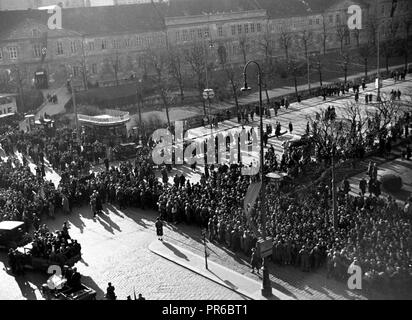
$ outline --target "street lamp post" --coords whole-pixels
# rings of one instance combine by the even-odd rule
[[[261,235],[264,241],[266,241],[266,222],[265,189],[264,168],[263,170],[264,162],[264,157],[263,134],[263,114],[262,91],[262,71],[260,65],[255,61],[251,60],[245,64],[243,72],[244,78],[244,86],[240,91],[246,91],[251,90],[247,83],[247,69],[250,64],[255,64],[258,69],[259,102],[260,128],[260,162],[261,184],[260,194],[261,204],[262,229],[262,233]],[[272,295],[272,290],[269,277],[269,272],[267,266],[265,257],[262,258],[263,272],[263,279],[262,288],[261,292],[264,297],[268,297]]]
[[[143,83],[142,79],[140,79],[138,80],[137,91],[137,103],[138,107],[139,123],[139,131],[142,135],[142,122],[141,107],[143,103],[143,86],[142,88]]]
[[[80,141],[79,136],[79,126],[77,108],[76,99],[75,90],[73,86],[73,75],[71,75],[69,81],[71,90],[73,107],[74,109],[75,119],[76,133],[76,137],[78,143]]]

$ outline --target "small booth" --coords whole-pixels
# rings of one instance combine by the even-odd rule
[[[47,74],[45,70],[38,70],[40,71],[36,71],[34,77],[34,85],[36,89],[48,89],[48,81]]]

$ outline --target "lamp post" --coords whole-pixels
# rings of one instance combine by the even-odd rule
[[[141,135],[142,133],[142,122],[141,107],[143,103],[143,80],[141,79],[139,79],[137,85],[137,101],[139,120],[139,131]]]
[[[71,90],[73,107],[74,109],[75,119],[76,133],[76,137],[78,143],[80,141],[79,136],[79,126],[77,109],[76,98],[75,94],[75,90],[73,86],[73,75],[70,75],[70,77],[69,81]]]
[[[241,88],[241,91],[246,91],[251,90],[247,83],[247,69],[250,64],[255,64],[258,69],[259,102],[260,128],[260,164],[261,184],[260,195],[261,203],[262,231],[261,236],[264,242],[266,239],[266,222],[265,189],[265,179],[263,165],[264,167],[264,157],[263,134],[263,114],[262,91],[262,71],[260,65],[255,61],[251,60],[245,64],[243,72],[244,78],[244,87]],[[272,290],[269,277],[269,272],[267,266],[265,257],[262,257],[263,273],[263,279],[262,288],[261,292],[264,297],[268,297],[272,295]]]

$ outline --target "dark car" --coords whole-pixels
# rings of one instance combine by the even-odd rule
[[[15,249],[20,246],[25,244],[24,235],[23,228],[24,230],[24,222],[18,221],[2,221],[0,224],[0,249],[11,249],[9,248]]]

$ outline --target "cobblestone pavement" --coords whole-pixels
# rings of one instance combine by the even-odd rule
[[[244,299],[240,295],[205,278],[151,253],[148,249],[148,245],[156,239],[154,232],[154,221],[155,213],[140,213],[130,210],[123,212],[118,211],[110,207],[105,214],[95,220],[91,219],[90,210],[87,207],[75,210],[67,219],[70,223],[70,233],[73,238],[77,239],[82,246],[82,260],[75,265],[83,276],[84,283],[96,290],[98,299],[103,299],[108,282],[112,282],[115,287],[118,298],[123,300],[135,290],[136,294],[141,293],[148,299],[174,299],[178,300],[199,299]],[[42,299],[39,289],[48,277],[44,274],[27,271],[25,276],[15,278],[4,271],[7,264],[7,257],[3,252],[0,256],[0,299]],[[48,223],[52,230],[60,228],[65,218],[60,214],[56,220]]]

